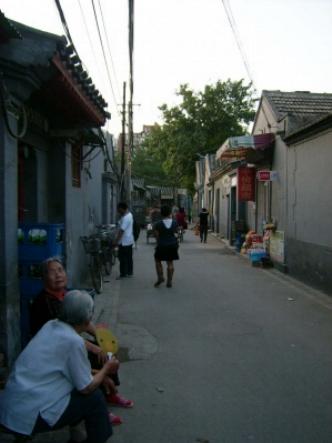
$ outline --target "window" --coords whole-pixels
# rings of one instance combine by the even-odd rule
[[[82,155],[82,145],[78,143],[77,144],[73,144],[71,150],[71,154],[72,176],[72,186],[80,188],[81,186],[81,177]]]

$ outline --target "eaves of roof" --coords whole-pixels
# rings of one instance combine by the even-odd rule
[[[7,18],[1,10],[0,11],[0,42],[2,42],[6,41],[11,38],[16,39],[22,39],[22,37],[20,33],[15,27],[13,23],[8,19]]]
[[[293,144],[307,138],[325,131],[326,130],[332,128],[332,113],[328,114],[323,117],[320,117],[315,120],[308,123],[300,128],[289,134],[283,140],[288,144]]]
[[[106,118],[110,118],[110,115],[106,109],[108,105],[101,94],[94,85],[92,80],[84,69],[79,56],[71,45],[68,44],[66,37],[39,30],[18,22],[9,20],[22,37],[22,41],[11,46],[12,51],[4,51],[2,57],[4,59],[8,58],[18,64],[22,64],[30,69],[43,67],[49,69],[51,62],[58,72],[62,75],[73,90],[76,90],[76,96],[81,96],[82,105],[89,108],[89,112],[95,121],[99,121],[100,126],[105,123]]]
[[[262,90],[262,97],[266,98],[278,120],[280,120],[290,113],[295,114],[326,114],[332,111],[332,94],[328,93],[312,93],[308,91],[282,92],[284,91],[272,91]]]

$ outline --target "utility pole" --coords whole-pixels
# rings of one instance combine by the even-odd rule
[[[130,206],[131,203],[131,158],[133,151],[134,144],[133,121],[133,92],[134,88],[133,71],[133,63],[134,41],[134,0],[129,0],[128,10],[129,12],[129,17],[128,21],[129,25],[129,65],[129,92],[128,115],[128,172],[127,199]]]
[[[125,181],[125,136],[126,114],[126,82],[123,82],[123,93],[122,114],[122,127],[121,148],[121,173],[120,194],[121,199],[123,202],[126,198]]]

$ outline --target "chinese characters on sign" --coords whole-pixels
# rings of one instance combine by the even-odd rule
[[[260,181],[277,181],[278,179],[278,172],[276,171],[265,170],[261,170],[257,172],[257,180]]]
[[[238,167],[238,201],[255,201],[255,187],[256,169],[247,167]]]

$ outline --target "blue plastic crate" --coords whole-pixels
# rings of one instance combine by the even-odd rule
[[[266,257],[267,255],[265,251],[256,250],[258,251],[252,250],[249,254],[250,261],[253,263],[256,263],[261,261],[261,259]]]
[[[52,256],[64,256],[64,223],[57,224],[39,223],[20,223],[18,230],[18,255],[19,261],[42,261]]]

